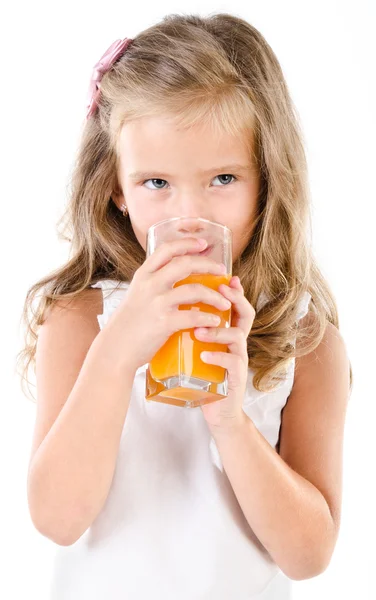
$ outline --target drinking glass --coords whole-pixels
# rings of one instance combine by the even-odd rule
[[[197,407],[226,397],[228,388],[227,370],[221,366],[209,364],[202,361],[200,355],[203,350],[228,352],[228,345],[198,340],[195,336],[193,328],[176,331],[157,352],[147,366],[145,399],[185,407]],[[149,256],[162,243],[185,237],[194,237],[207,239],[208,246],[201,254],[209,256],[219,263],[226,265],[226,273],[222,275],[207,273],[192,273],[187,277],[174,283],[173,287],[191,283],[200,283],[217,291],[221,283],[228,285],[232,276],[232,232],[227,226],[202,218],[176,217],[161,221],[151,226],[147,232],[146,255]],[[230,327],[231,317],[231,308],[222,310],[202,302],[180,305],[179,310],[192,310],[209,312],[220,316],[221,320],[219,327]]]

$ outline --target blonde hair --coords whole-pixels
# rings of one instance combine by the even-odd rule
[[[233,274],[240,277],[247,299],[255,307],[260,294],[264,291],[269,301],[257,312],[248,340],[249,365],[255,372],[253,383],[257,390],[269,391],[279,384],[291,359],[312,352],[321,342],[328,321],[339,328],[336,302],[312,255],[308,233],[311,228],[306,158],[297,116],[279,63],[274,53],[258,30],[241,18],[224,13],[204,17],[193,15],[168,15],[160,22],[139,33],[125,53],[102,78],[98,111],[85,123],[72,177],[70,202],[58,225],[60,236],[71,243],[69,259],[65,265],[33,284],[27,292],[22,317],[26,325],[25,346],[17,356],[24,381],[30,365],[35,363],[38,329],[44,321],[47,308],[59,299],[72,298],[102,278],[128,282],[145,260],[145,253],[134,233],[128,216],[126,220],[111,198],[112,192],[119,188],[118,172],[119,162],[118,142],[120,131],[124,123],[146,116],[171,115],[179,126],[188,127],[196,123],[209,122],[215,132],[216,128],[237,134],[246,132],[253,141],[254,157],[261,178],[257,216],[248,246],[233,266]],[[312,295],[306,327],[297,327],[296,311],[299,300],[307,290]],[[352,372],[350,364],[350,382],[352,386]]]

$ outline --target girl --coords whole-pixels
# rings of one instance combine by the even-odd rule
[[[25,319],[38,291],[42,290],[36,311],[28,324],[27,343],[21,357],[36,364],[37,412],[28,479],[28,500],[32,521],[39,532],[58,544],[51,596],[54,600],[99,599],[232,600],[288,598],[292,580],[311,578],[325,571],[331,559],[340,527],[343,432],[352,374],[339,328],[335,301],[313,258],[308,237],[309,213],[306,162],[298,124],[278,60],[260,33],[243,19],[223,13],[210,17],[170,15],[134,38],[114,43],[95,66],[89,92],[87,118],[73,178],[72,196],[67,214],[72,253],[67,264],[35,284],[27,293],[24,312]],[[192,327],[198,339],[225,343],[229,352],[206,355],[203,360],[227,368],[229,389],[227,398],[188,412],[176,406],[145,401],[145,368],[155,353],[175,331]],[[173,288],[173,284],[193,272],[220,272],[195,237],[163,244],[146,260],[146,231],[157,221],[181,215],[200,216],[226,225],[233,231],[233,275],[229,286],[221,285],[219,292],[194,284]],[[232,304],[232,327],[220,329],[208,314],[179,310],[179,305],[201,301],[223,310],[227,300]]]

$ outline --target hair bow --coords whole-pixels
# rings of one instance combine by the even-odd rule
[[[125,51],[133,40],[129,38],[125,38],[124,40],[117,40],[113,42],[100,59],[94,66],[89,86],[87,101],[87,112],[86,119],[89,119],[95,112],[98,105],[100,90],[100,83],[103,76],[113,65],[116,61]]]

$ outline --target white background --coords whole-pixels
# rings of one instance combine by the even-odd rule
[[[54,544],[34,530],[28,512],[26,494],[26,473],[36,407],[22,395],[18,379],[14,372],[14,360],[22,340],[18,325],[26,291],[36,280],[65,262],[69,247],[57,240],[55,225],[67,200],[67,186],[85,110],[87,87],[93,65],[115,39],[134,36],[169,12],[195,13],[232,12],[248,20],[261,31],[277,55],[302,122],[309,165],[313,207],[313,241],[317,259],[337,299],[341,330],[354,371],[354,387],[349,406],[345,433],[343,505],[340,537],[330,566],[319,578],[293,583],[294,600],[349,598],[368,600],[376,597],[373,580],[376,497],[372,480],[376,474],[374,437],[375,413],[375,237],[374,224],[376,196],[373,175],[375,171],[375,47],[370,46],[376,25],[374,3],[363,0],[351,1],[318,0],[314,2],[285,0],[213,2],[161,1],[152,5],[107,0],[104,4],[85,1],[72,3],[20,2],[2,8],[1,39],[2,194],[1,249],[3,259],[1,289],[2,335],[0,440],[1,444],[1,532],[3,553],[0,597],[9,600],[24,598],[47,600]]]

